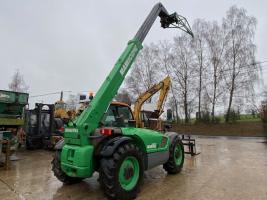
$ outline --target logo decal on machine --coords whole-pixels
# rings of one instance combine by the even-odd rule
[[[127,59],[124,63],[120,70],[120,74],[123,76],[125,76],[126,71],[129,65],[133,60],[135,56],[138,51],[138,48],[135,46],[134,46],[132,51],[131,52],[131,53]]]
[[[157,144],[155,143],[151,143],[153,144],[147,145],[147,149],[153,149],[157,148]]]
[[[74,128],[67,128],[66,127],[65,132],[71,132],[78,133],[78,129]]]

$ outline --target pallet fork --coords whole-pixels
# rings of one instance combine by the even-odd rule
[[[191,156],[195,156],[200,154],[200,152],[197,152],[196,147],[196,143],[195,139],[191,138],[191,135],[182,135],[182,141],[183,145],[188,147],[188,151],[184,151],[185,154],[190,154]]]

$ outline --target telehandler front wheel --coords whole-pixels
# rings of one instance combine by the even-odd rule
[[[77,178],[68,176],[61,168],[60,158],[61,152],[62,151],[56,150],[54,157],[51,163],[52,165],[52,170],[54,173],[54,174],[57,178],[59,180],[65,184],[72,184],[80,182],[84,179],[80,178]]]
[[[137,194],[140,190],[140,184],[142,183],[143,179],[144,168],[143,164],[142,153],[139,148],[132,144],[123,144],[118,148],[110,158],[102,158],[100,162],[100,167],[99,174],[100,183],[105,193],[109,199],[124,200],[128,200],[136,198]]]
[[[182,169],[184,161],[184,149],[182,141],[177,137],[178,138],[174,139],[170,147],[170,155],[169,159],[163,166],[164,169],[170,174],[175,174],[179,173]]]

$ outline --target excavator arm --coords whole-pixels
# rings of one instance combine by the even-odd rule
[[[191,29],[187,22],[185,18],[175,13],[171,14],[170,15],[161,3],[157,3],[153,8],[140,28],[132,40],[129,41],[127,46],[117,61],[115,65],[109,74],[96,94],[94,98],[90,104],[73,123],[69,123],[67,127],[64,132],[65,144],[73,144],[77,145],[84,146],[89,144],[88,138],[92,133],[98,126],[101,119],[103,115],[107,109],[110,103],[116,94],[124,79],[127,73],[135,59],[137,55],[142,48],[142,43],[152,26],[157,17],[160,17],[160,23],[163,28],[172,28],[175,26],[193,36]]]
[[[171,81],[169,76],[166,77],[166,78],[157,84],[154,85],[145,92],[139,96],[135,103],[134,108],[134,119],[135,117],[137,127],[142,127],[141,110],[142,107],[145,102],[153,96],[153,95],[159,91],[160,91],[160,95],[157,104],[157,109],[154,111],[153,116],[155,118],[159,118],[163,111],[162,107],[165,100],[171,84]]]
[[[160,91],[159,99],[158,100],[157,104],[157,108],[154,112],[155,114],[155,118],[159,118],[159,117],[163,112],[163,104],[165,101],[166,100],[169,89],[170,89],[171,81],[170,77],[169,76],[163,80],[164,86],[163,84],[163,88]]]

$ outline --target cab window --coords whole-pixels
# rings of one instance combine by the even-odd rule
[[[112,109],[109,108],[106,113],[105,113],[103,118],[102,121],[103,125],[106,126],[114,126],[115,120],[115,116]]]
[[[124,123],[128,123],[129,120],[133,120],[133,117],[131,112],[129,108],[130,107],[124,106],[120,106],[116,108],[118,108],[118,116],[122,118],[124,122]]]
[[[112,127],[127,127],[129,126],[128,122],[130,121],[128,120],[133,120],[132,112],[131,111],[129,107],[120,105],[110,105],[107,111],[104,115],[102,120],[102,124],[103,126]]]

